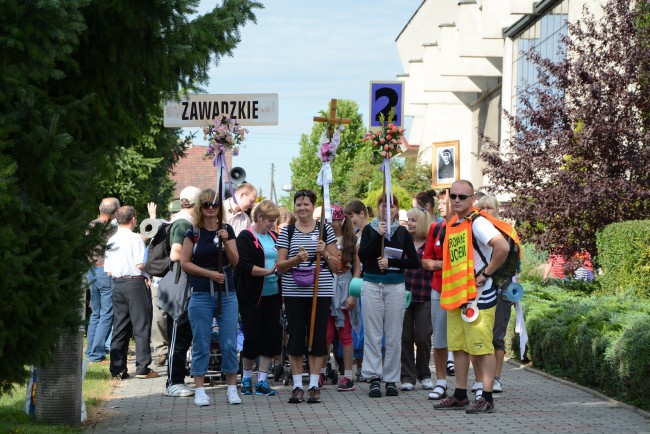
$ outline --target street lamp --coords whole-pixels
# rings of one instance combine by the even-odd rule
[[[294,188],[292,184],[285,184],[282,186],[282,190],[289,193],[290,199],[290,203],[292,203],[291,197],[293,192]],[[293,210],[293,206],[292,204],[290,208],[292,212]]]

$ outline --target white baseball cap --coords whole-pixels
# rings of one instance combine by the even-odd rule
[[[184,199],[185,200],[191,204],[195,204],[201,192],[201,190],[196,187],[192,186],[187,186],[189,187],[186,187],[181,191],[179,199],[180,199],[182,203]]]

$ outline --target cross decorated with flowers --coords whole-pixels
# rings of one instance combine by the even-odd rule
[[[323,112],[324,116],[314,116],[313,119],[314,122],[326,123],[326,133],[328,138],[331,139],[334,133],[335,125],[338,124],[350,124],[352,120],[345,118],[337,118],[336,115],[337,103],[337,99],[331,99],[330,104],[329,116]]]

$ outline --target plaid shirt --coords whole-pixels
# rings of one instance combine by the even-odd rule
[[[420,264],[418,269],[406,269],[404,273],[405,281],[405,288],[412,293],[412,302],[425,302],[431,300],[431,288],[432,272],[422,269],[422,258],[424,253],[426,242],[417,249],[418,259]]]

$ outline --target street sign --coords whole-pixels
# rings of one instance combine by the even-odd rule
[[[389,82],[370,81],[370,130],[381,128],[379,117],[380,113],[384,113],[386,119],[392,107],[395,107],[395,117],[393,121],[394,124],[401,127],[404,125],[403,116],[403,106],[404,82],[399,81]]]
[[[267,93],[265,94],[202,94],[192,95],[187,99],[178,102],[174,101],[165,103],[164,110],[164,127],[203,127],[209,121],[221,114],[228,114],[244,126],[278,125],[278,93]]]

